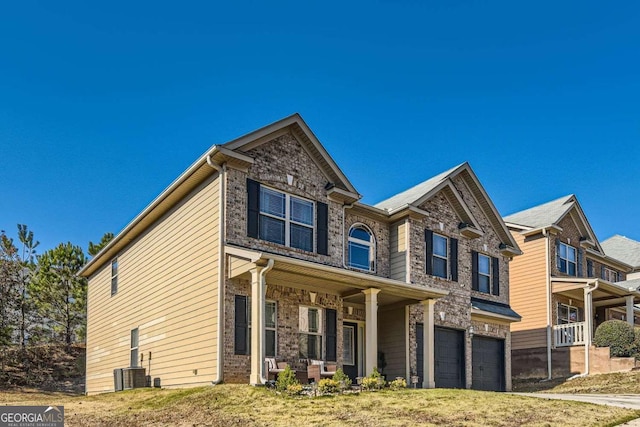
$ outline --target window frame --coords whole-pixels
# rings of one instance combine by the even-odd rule
[[[493,274],[493,257],[477,252],[478,262],[477,272],[478,276],[478,290],[476,291],[488,294],[492,294]],[[482,258],[486,258],[488,261],[488,273],[481,272],[480,265],[481,265],[480,260]],[[487,291],[481,289],[480,276],[487,277],[488,282],[487,283]]]
[[[265,324],[265,341],[264,345],[265,351],[265,357],[278,357],[278,303],[274,300],[265,300],[264,310],[265,316],[264,322]],[[266,308],[267,304],[273,304],[274,310],[274,327],[268,327],[267,324],[266,314],[267,314]],[[266,337],[267,331],[274,331],[274,351],[272,355],[268,353],[266,344],[267,342]],[[247,300],[250,301],[250,296]],[[249,329],[250,332],[250,326]]]
[[[356,326],[350,325],[343,325],[343,365],[354,366],[356,363],[356,359],[355,355],[356,351],[356,344],[355,340],[356,334]],[[346,336],[351,336],[350,342],[351,354],[350,352],[351,358],[349,359],[347,358],[345,352],[347,348],[344,342]]]
[[[556,317],[557,325],[577,323],[584,321],[580,319],[580,309],[579,307],[560,302],[557,302],[557,315]],[[567,316],[566,318],[561,318],[561,307],[566,308]],[[571,313],[572,309],[576,314],[576,320],[571,321]]]
[[[324,340],[323,315],[323,308],[319,307],[301,306],[299,308],[299,321],[298,325],[299,339],[298,338],[299,348],[298,350],[300,358],[310,358],[308,348],[303,353],[300,343],[303,335],[312,335],[319,338],[319,354],[317,354],[317,359],[323,359],[323,354],[325,350],[324,345],[325,338]],[[318,325],[317,331],[310,331],[308,314],[312,309],[318,313],[317,321]],[[300,321],[303,319],[302,312],[306,310],[306,324]],[[308,346],[308,339],[307,344]]]
[[[113,296],[117,294],[118,290],[118,284],[119,264],[117,256],[116,258],[112,259],[111,264],[111,296]],[[115,269],[115,273],[114,275],[114,271]]]
[[[260,206],[258,214],[258,222],[263,217],[270,218],[284,223],[284,243],[266,239],[263,234],[263,227],[259,226],[258,236],[262,240],[307,252],[316,252],[316,237],[317,223],[316,216],[317,207],[315,201],[298,196],[295,196],[283,191],[278,190],[268,186],[260,185],[259,194],[260,201]],[[263,191],[267,190],[285,196],[284,217],[279,216],[265,211],[262,201]],[[292,225],[306,228],[311,231],[311,246],[309,250],[291,245],[291,231]],[[307,203],[311,205],[311,225],[292,219],[292,211],[291,207],[292,201],[298,200]]]
[[[558,247],[558,251],[557,258],[559,262],[557,266],[559,272],[566,274],[573,277],[577,277],[578,273],[578,252],[576,248],[563,242],[559,242]],[[568,258],[569,256],[569,250],[572,250],[574,255],[574,261],[572,261]],[[562,257],[561,250],[563,246],[566,248],[565,252],[567,257]],[[574,274],[570,274],[570,264],[574,264]],[[566,267],[565,271],[562,270],[562,266],[561,261],[566,261]]]
[[[375,272],[376,270],[376,252],[377,248],[375,236],[371,229],[366,224],[360,223],[355,223],[350,227],[347,240],[348,262],[349,267],[362,271]],[[352,258],[352,244],[366,247],[368,250],[368,267],[364,268],[360,265],[353,264]],[[358,229],[365,231],[370,237],[370,241],[366,241],[352,236],[352,232]]]
[[[449,268],[450,260],[450,244],[449,237],[435,232],[433,232],[432,237],[432,248],[433,248],[431,256],[432,256],[432,274],[433,276],[448,280],[450,277],[450,266]],[[443,238],[446,244],[445,251],[445,256],[437,254],[435,250],[436,246],[435,244],[436,238]],[[437,258],[444,261],[444,277],[436,273],[435,263],[433,262],[433,258]]]
[[[139,326],[130,331],[130,367],[134,368],[136,367],[140,367],[139,362]],[[135,353],[135,365],[134,362],[134,351]],[[134,341],[136,342],[134,346]],[[134,339],[135,336],[135,340]]]
[[[608,267],[604,266],[604,275],[603,279],[613,283],[618,281],[619,274],[618,271],[612,269]],[[615,276],[615,280],[611,280],[610,276],[613,274]]]

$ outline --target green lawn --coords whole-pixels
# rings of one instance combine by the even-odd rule
[[[57,393],[27,392],[0,392],[0,405],[64,405],[67,426],[126,426],[139,425],[162,426],[168,425],[189,426],[199,425],[220,426],[241,426],[252,425],[296,427],[313,425],[386,426],[433,425],[462,426],[569,426],[614,425],[640,416],[640,412],[636,411],[572,402],[546,400],[516,396],[509,394],[447,389],[386,391],[315,398],[283,398],[270,390],[242,385],[221,385],[213,387],[173,390],[142,389],[92,396],[74,396]]]

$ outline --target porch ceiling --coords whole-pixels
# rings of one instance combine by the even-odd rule
[[[266,285],[277,285],[336,295],[340,296],[350,303],[359,304],[364,304],[364,295],[361,290],[372,288],[380,289],[378,296],[378,303],[380,307],[387,306],[412,304],[422,300],[437,298],[447,295],[447,291],[403,282],[356,271],[348,270],[273,254],[246,250],[233,247],[227,247],[227,253],[233,260],[229,263],[237,267],[229,269],[229,277],[236,277],[251,280],[250,270],[256,266],[264,266],[269,259],[274,259],[273,269],[266,274]],[[241,269],[238,265],[238,258],[246,261]]]
[[[640,292],[630,289],[626,289],[620,286],[601,279],[562,278],[552,278],[552,292],[566,297],[580,301],[584,299],[584,290],[587,286],[592,287],[595,282],[599,283],[597,289],[592,293],[594,306],[613,306],[624,305],[626,296],[634,295],[634,303],[640,302]]]

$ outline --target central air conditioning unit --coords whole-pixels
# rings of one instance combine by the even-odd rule
[[[123,368],[123,389],[125,390],[137,388],[141,388],[146,386],[146,372],[145,368],[139,368]]]

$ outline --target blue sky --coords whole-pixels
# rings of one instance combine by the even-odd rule
[[[36,2],[24,1],[3,3],[0,20],[0,228],[15,236],[17,223],[28,224],[45,250],[67,240],[86,248],[89,240],[98,241],[105,231],[118,232],[211,145],[224,142],[298,111],[368,203],[375,203],[464,161],[469,161],[500,212],[504,215],[575,192],[600,240],[617,233],[640,240],[638,166],[640,158],[640,7],[637,2],[481,2],[477,1],[257,2]]]

